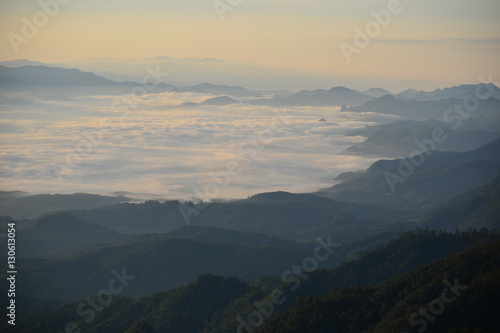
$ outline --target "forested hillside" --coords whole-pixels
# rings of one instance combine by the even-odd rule
[[[88,300],[69,304],[48,314],[44,318],[9,330],[13,332],[44,332],[58,328],[62,331],[66,322],[73,322],[87,332],[114,333],[143,329],[160,333],[174,332],[185,333],[191,332],[222,333],[260,322],[250,315],[256,311],[271,319],[255,327],[255,332],[388,332],[406,330],[410,332],[421,326],[411,325],[408,320],[415,312],[442,296],[441,291],[450,284],[468,286],[454,297],[453,290],[442,295],[455,300],[448,304],[435,322],[427,323],[430,332],[447,332],[452,329],[462,329],[466,327],[493,332],[492,320],[498,311],[497,302],[500,272],[500,245],[498,235],[487,231],[450,234],[446,233],[420,231],[406,234],[384,246],[362,255],[360,258],[330,270],[304,271],[296,276],[286,274],[284,282],[277,278],[256,279],[243,281],[234,276],[226,277],[205,274],[194,281],[167,292],[163,292],[133,300],[114,295],[111,302],[91,311]],[[418,325],[424,325],[420,315],[415,321],[420,320]],[[469,306],[474,306],[474,311],[469,311]]]

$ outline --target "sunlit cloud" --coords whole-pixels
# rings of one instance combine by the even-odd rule
[[[286,110],[286,123],[280,123],[251,158],[241,150],[252,148],[252,142],[270,126],[274,113],[272,108],[242,104],[218,107],[210,106],[160,108],[164,104],[178,105],[188,101],[202,101],[213,96],[200,94],[165,93],[138,97],[137,107],[126,116],[120,116],[110,110],[114,96],[80,98],[71,103],[52,101],[33,101],[33,105],[22,106],[2,113],[0,141],[0,179],[4,189],[41,193],[48,192],[79,192],[108,193],[119,191],[154,194],[168,198],[191,199],[195,189],[213,181],[211,175],[225,170],[227,161],[237,161],[242,169],[241,174],[233,178],[228,186],[220,191],[219,198],[238,198],[264,191],[279,190],[298,191],[315,191],[334,181],[338,173],[367,167],[374,160],[360,157],[337,155],[342,150],[363,138],[345,135],[351,130],[375,123],[358,114],[340,112],[338,108],[293,107]],[[86,140],[86,135],[103,141],[81,155],[81,161],[74,167],[66,168],[61,180],[57,178],[52,165],[67,166],[67,156]],[[113,129],[101,130],[98,124],[107,118]],[[34,109],[41,109],[39,118],[33,119]],[[59,115],[64,109],[64,117],[51,117],[51,111]],[[321,123],[321,118],[329,120]]]

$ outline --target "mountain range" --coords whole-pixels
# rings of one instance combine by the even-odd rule
[[[230,78],[248,74],[248,82],[276,74],[251,64],[230,63],[215,59],[180,59],[160,57],[156,58],[120,60],[105,58],[50,65],[22,60],[0,63],[0,105],[15,115],[15,107],[37,103],[37,98],[69,99],[82,95],[125,94],[140,86],[146,68],[158,66],[171,84],[161,83],[151,93],[169,92],[199,98],[179,105],[171,111],[182,113],[184,108],[198,108],[211,113],[219,106],[226,111],[236,105],[235,112],[260,106],[307,107],[308,116],[321,112],[306,133],[328,130],[334,137],[338,131],[348,132],[347,142],[360,142],[342,151],[347,165],[350,159],[381,158],[362,171],[353,170],[342,174],[316,193],[265,192],[242,199],[191,202],[140,199],[132,193],[121,192],[108,196],[92,194],[34,194],[18,191],[0,191],[0,260],[5,268],[0,271],[0,288],[12,288],[6,265],[10,249],[4,239],[11,236],[13,223],[16,228],[16,282],[17,326],[0,323],[1,332],[83,331],[97,333],[191,333],[260,332],[305,333],[414,332],[417,326],[421,332],[469,333],[496,332],[500,278],[500,90],[494,85],[464,85],[430,91],[408,90],[395,94],[377,87],[362,91],[335,85],[332,89],[301,90],[295,93],[285,90],[249,90]],[[467,98],[477,95],[478,89],[487,89],[492,95],[479,101],[478,108],[468,117],[447,119],[447,112],[466,105]],[[362,118],[366,125],[379,118],[378,125],[343,127],[329,121],[328,112]],[[216,84],[210,79],[221,68]],[[2,293],[0,300],[7,303],[7,293]],[[169,112],[160,106],[154,112]]]
[[[318,194],[326,196],[338,201],[343,201],[367,204],[378,204],[393,207],[412,209],[423,209],[444,201],[471,189],[485,185],[494,180],[500,172],[500,140],[497,139],[477,149],[466,152],[441,152],[433,150],[404,159],[386,160],[380,160],[371,165],[365,172],[351,173],[339,176],[343,182],[326,189]]]
[[[0,191],[0,215],[9,216],[19,220],[28,219],[34,219],[42,214],[55,211],[59,211],[75,209],[88,209],[100,207],[123,202],[129,202],[134,200],[123,195],[109,196],[83,193],[67,194],[33,194],[17,191]]]
[[[39,320],[21,313],[20,325],[10,328],[8,332],[42,332],[55,329],[69,322],[89,332],[140,332],[139,327],[150,332],[192,332],[219,333],[238,330],[243,331],[249,325],[258,332],[275,332],[281,328],[289,332],[359,332],[366,330],[388,332],[412,329],[411,315],[443,294],[443,287],[450,301],[436,321],[427,322],[428,332],[457,332],[450,329],[483,329],[487,332],[495,332],[494,319],[497,309],[499,248],[498,235],[487,231],[449,234],[442,232],[416,231],[403,235],[384,246],[364,254],[357,259],[331,269],[304,273],[299,277],[285,281],[273,278],[259,278],[243,281],[233,276],[225,277],[205,274],[193,281],[167,292],[162,292],[136,299],[131,299],[115,296],[110,304],[98,310],[82,312],[90,298],[58,308],[46,308],[41,311],[43,319]],[[127,286],[130,293],[139,278],[152,275],[139,273]],[[92,261],[81,261],[76,271],[96,266]],[[252,312],[262,314],[262,320],[252,320]],[[119,264],[119,256],[110,265]]]
[[[440,210],[426,218],[421,223],[421,227],[426,228],[444,230],[454,230],[457,228],[464,230],[473,228],[478,229],[485,228],[491,230],[495,230],[500,229],[500,177],[497,177],[491,182],[483,187],[477,188],[456,197],[440,207]]]
[[[0,62],[0,65],[8,67],[37,66],[57,67],[70,69],[74,68],[86,72],[92,72],[109,80],[121,82],[128,81],[141,82],[147,73],[146,68],[159,66],[162,72],[168,73],[168,81],[175,86],[182,87],[194,86],[202,82],[210,82],[216,85],[235,85],[244,86],[254,90],[278,91],[283,89],[290,90],[299,90],[308,87],[327,86],[335,82],[346,82],[346,84],[367,84],[367,80],[349,79],[333,76],[329,74],[319,72],[301,71],[286,67],[275,67],[271,68],[251,63],[234,62],[210,58],[177,58],[165,56],[136,59],[94,58],[60,63],[44,63],[20,59],[19,60]]]
[[[400,120],[385,124],[370,126],[360,130],[353,131],[350,135],[358,135],[368,137],[365,141],[345,149],[341,154],[356,155],[377,156],[393,158],[398,157],[407,157],[417,149],[422,149],[414,142],[424,140],[432,137],[432,133],[437,129],[442,129],[446,136],[446,141],[435,144],[435,148],[431,147],[425,147],[424,152],[430,149],[435,149],[441,151],[454,151],[463,152],[476,149],[489,142],[500,137],[500,127],[496,127],[494,131],[490,131],[489,128],[494,122],[489,121],[484,127],[480,126],[473,119],[465,121],[459,129],[455,130],[452,124],[432,119],[422,121]],[[469,126],[472,121],[474,123]]]
[[[117,81],[94,74],[89,67],[81,66],[77,69],[73,68],[63,68],[27,61],[17,61],[0,63],[0,88],[5,93],[18,93],[26,91],[52,95],[61,98],[78,94],[120,94],[129,93],[135,88],[142,86],[145,75],[149,76],[148,82],[156,85],[149,93],[167,92],[192,92],[207,93],[217,95],[226,95],[243,99],[239,101],[256,105],[277,106],[344,106],[343,111],[364,112],[376,112],[397,115],[409,120],[425,120],[429,118],[435,118],[440,119],[445,111],[475,92],[477,85],[464,85],[426,93],[409,91],[394,95],[382,88],[372,88],[365,91],[360,91],[338,86],[330,89],[303,90],[293,94],[286,90],[249,90],[240,86],[220,85],[206,82],[194,85],[180,87],[165,83],[164,80],[169,80],[169,74],[162,71],[157,67],[146,67],[150,70],[142,73],[142,77],[133,81]],[[499,100],[490,96],[489,100],[481,101],[479,113],[487,115],[497,115]],[[491,83],[486,86],[493,91],[492,96],[500,97],[499,89]],[[3,103],[24,103],[27,101],[3,97]],[[426,94],[440,97],[415,98]],[[102,66],[108,64],[104,58]],[[152,76],[156,77],[156,81],[152,83]],[[218,63],[214,60],[205,60],[210,62]],[[58,94],[53,90],[57,87]],[[157,71],[153,76],[151,72]],[[165,76],[158,78],[161,74]]]
[[[410,89],[404,91],[397,94],[396,97],[404,98],[413,100],[424,101],[437,101],[442,99],[455,98],[459,98],[464,99],[476,95],[478,87],[477,85],[467,84],[468,85],[455,86],[447,88],[441,89],[436,89],[432,91],[425,91]],[[488,89],[494,98],[500,98],[500,89],[492,83],[485,83],[483,88],[479,91],[484,93],[484,89]]]
[[[387,95],[368,101],[362,105],[343,108],[344,111],[357,112],[372,112],[395,115],[407,120],[414,120],[421,121],[431,119],[431,118],[442,121],[450,117],[448,110],[453,110],[455,105],[463,107],[464,99],[455,97],[444,98],[436,101],[433,100],[425,101],[402,99],[392,95]],[[478,101],[477,106],[477,110],[470,114],[474,117],[482,116],[498,118],[500,104],[500,100],[491,96],[485,100]],[[460,89],[459,86],[454,89]]]

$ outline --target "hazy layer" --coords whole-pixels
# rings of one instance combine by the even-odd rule
[[[205,185],[215,184],[212,175],[225,172],[228,161],[233,161],[242,168],[240,174],[231,176],[226,187],[224,178],[219,190],[210,185],[208,199],[242,197],[264,191],[283,190],[297,192],[313,191],[334,183],[334,178],[341,172],[363,169],[374,161],[368,158],[336,155],[344,149],[363,138],[344,135],[351,129],[362,127],[375,121],[388,122],[385,116],[341,112],[336,108],[313,108],[309,107],[278,109],[237,104],[225,106],[194,106],[174,107],[186,102],[200,102],[214,96],[185,93],[165,93],[145,96],[136,100],[128,115],[119,109],[112,107],[116,97],[84,97],[69,101],[37,100],[31,104],[19,106],[1,106],[0,135],[1,154],[0,165],[0,179],[3,189],[43,193],[91,192],[106,193],[117,191],[154,194],[167,198],[193,199],[197,188],[203,194]]]
[[[297,79],[288,82],[299,82],[305,73],[316,76],[315,84],[309,80],[307,86],[344,85],[358,88],[368,80],[390,90],[402,90],[407,88],[432,89],[476,80],[478,76],[491,74],[499,78],[500,2],[495,0],[439,0],[400,1],[378,0],[334,1],[317,0],[303,1],[292,0],[266,1],[149,0],[137,1],[130,0],[112,1],[107,0],[61,1],[0,1],[0,60],[28,59],[46,62],[65,62],[85,58],[111,57],[121,59],[154,57],[164,55],[179,58],[212,58],[241,63],[250,63],[272,69],[266,80],[276,81],[278,89],[287,87],[273,77],[277,70],[295,71]],[[50,20],[39,3],[64,3],[51,13]],[[348,62],[341,43],[349,44],[353,61]],[[255,81],[247,77],[247,81],[238,84],[251,87]],[[227,80],[224,84],[232,84],[246,77],[238,75],[238,79]],[[216,11],[216,2],[227,9]],[[397,8],[390,14],[388,7]]]

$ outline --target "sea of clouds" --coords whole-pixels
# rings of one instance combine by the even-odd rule
[[[195,191],[212,182],[212,175],[225,171],[228,161],[236,161],[242,171],[217,193],[217,199],[242,198],[256,193],[280,190],[294,192],[310,192],[333,185],[338,173],[365,169],[376,159],[356,156],[338,155],[343,149],[363,141],[364,137],[345,135],[354,129],[391,120],[390,116],[341,112],[338,107],[298,107],[276,108],[237,104],[222,106],[181,105],[186,102],[198,103],[214,96],[194,93],[161,93],[136,97],[129,113],[116,110],[116,96],[88,96],[61,100],[37,99],[0,105],[0,179],[3,190],[20,190],[33,193],[69,193],[82,192],[106,194],[125,191],[138,198],[193,199]],[[19,101],[15,97],[5,100]]]

